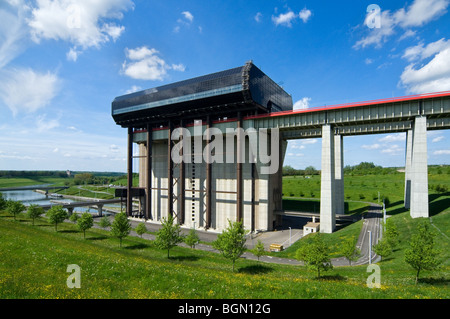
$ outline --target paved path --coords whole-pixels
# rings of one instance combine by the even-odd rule
[[[372,240],[372,245],[376,244],[380,235],[381,206],[372,203],[368,213],[364,220],[362,229],[357,242],[357,246],[361,251],[361,257],[351,265],[358,265],[367,264],[369,260],[369,231],[371,232]],[[304,231],[299,228],[291,228],[291,230],[287,229],[261,233],[248,237],[246,244],[247,248],[251,249],[256,243],[258,239],[262,241],[267,249],[271,243],[280,243],[286,248],[302,237]],[[303,263],[295,259],[283,258],[268,256],[261,256],[259,260],[263,262],[294,265],[303,265]],[[196,230],[202,242],[213,242],[217,237],[218,233],[213,231]],[[345,257],[332,259],[333,266],[348,266],[349,264]],[[196,249],[220,253],[208,244],[197,244]],[[147,230],[151,232],[156,232],[161,228],[161,224],[150,223],[146,223]],[[241,257],[246,259],[257,260],[256,256],[249,252],[245,252]],[[150,240],[154,240],[156,235],[145,233],[142,238]],[[142,221],[135,219],[130,219],[133,229]],[[377,262],[380,258],[372,252],[372,262]],[[182,233],[187,234],[190,230],[182,227]],[[138,235],[133,231],[129,235],[138,237]],[[179,246],[188,247],[186,244],[182,243]],[[98,227],[96,224],[94,227]]]

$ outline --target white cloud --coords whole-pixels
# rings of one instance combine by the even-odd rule
[[[272,16],[272,20],[277,26],[279,25],[283,25],[288,27],[292,27],[292,21],[297,18],[297,15],[292,11],[288,11],[287,13],[281,14],[277,16]]]
[[[421,26],[433,20],[446,13],[446,9],[449,4],[449,0],[415,0],[406,10],[403,8],[398,10],[394,15],[396,20],[400,26],[404,28]]]
[[[32,40],[38,43],[43,39],[61,40],[69,42],[78,47],[85,49],[92,47],[98,47],[102,44],[111,40],[115,41],[124,31],[124,27],[108,21],[120,19],[124,16],[122,12],[134,7],[132,0],[100,0],[96,1],[80,0],[56,0],[52,1],[44,0],[36,0],[36,6],[32,8],[31,16],[28,22],[31,32]]]
[[[444,136],[439,136],[437,137],[433,139],[432,138],[432,143],[436,143],[444,139]]]
[[[398,145],[394,144],[382,149],[381,152],[382,153],[393,155],[399,155],[404,153],[404,149],[400,148]]]
[[[305,23],[308,21],[312,14],[311,11],[305,8],[301,10],[299,14],[299,18]]]
[[[450,155],[450,150],[436,150],[438,151],[434,151],[433,154],[434,155]]]
[[[110,151],[114,153],[120,152],[118,151],[120,150],[118,146],[114,144],[110,145]]]
[[[143,89],[139,86],[133,85],[132,87],[125,92],[125,94],[128,94],[133,93],[141,90]]]
[[[450,1],[448,0],[415,0],[412,4],[405,9],[403,8],[391,13],[389,10],[382,11],[380,15],[380,28],[367,28],[368,35],[357,41],[353,48],[358,49],[373,45],[378,48],[382,46],[386,42],[388,38],[394,34],[397,27],[407,29],[406,33],[404,33],[401,39],[414,35],[415,31],[411,30],[412,27],[420,27],[441,16],[445,13]],[[363,25],[367,27],[372,13],[368,13]]]
[[[44,115],[41,115],[36,118],[37,132],[41,133],[44,132],[48,131],[54,128],[56,128],[60,126],[59,119],[47,119],[47,115],[46,114],[42,114]]]
[[[258,12],[254,17],[255,21],[257,22],[261,22],[262,20],[262,16],[263,16],[261,12]]]
[[[76,62],[79,54],[81,53],[81,51],[77,51],[76,48],[72,48],[66,53],[66,57],[68,61],[71,61]]]
[[[59,88],[59,79],[56,74],[50,72],[44,73],[40,73],[36,72],[31,69],[12,69],[3,71],[0,77],[0,98],[6,106],[8,106],[15,116],[20,111],[29,112],[33,112],[48,105],[55,96]]]
[[[20,1],[5,1],[8,3],[2,5],[0,12],[0,69],[1,69],[17,56],[22,51],[24,47],[23,43],[26,38],[27,29],[24,23],[24,16],[26,15],[27,9],[25,5]]]
[[[182,12],[182,14],[186,20],[190,21],[188,22],[193,22],[194,18],[194,17],[189,11],[186,11]]]
[[[406,139],[406,135],[404,134],[388,134],[390,135],[386,135],[386,136],[379,139],[377,139],[381,142],[387,142],[385,143],[400,141],[405,141]]]
[[[403,58],[404,58],[411,62],[404,70],[400,78],[400,84],[410,93],[426,93],[450,90],[450,40],[441,39],[425,46],[422,44],[406,49]],[[431,58],[430,62],[424,63],[426,58]]]
[[[126,48],[125,51],[126,56],[129,61],[125,61],[122,65],[122,72],[126,75],[134,79],[147,80],[163,80],[167,74],[167,70],[184,71],[185,67],[181,64],[176,64],[168,65],[163,59],[158,56],[159,52],[155,48],[150,49],[144,46],[134,49],[130,49]]]
[[[307,109],[309,107],[311,99],[310,97],[303,97],[303,98],[294,103],[293,108],[294,110],[303,109]]]
[[[367,58],[365,60],[365,64],[368,65],[372,64],[374,61],[373,59]]]
[[[361,148],[369,150],[373,150],[378,149],[382,147],[380,144],[376,143],[375,144],[367,145],[362,145]]]

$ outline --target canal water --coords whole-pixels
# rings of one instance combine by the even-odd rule
[[[12,191],[2,191],[3,198],[7,200],[13,200],[22,202],[26,206],[33,204],[40,205],[46,205],[50,204],[55,205],[59,205],[54,201],[69,202],[77,202],[81,200],[59,197],[53,197],[50,195],[46,195],[36,192],[32,190],[14,190]],[[85,207],[75,207],[74,212],[82,213],[87,212],[94,214],[98,213],[97,209],[93,208]],[[112,209],[120,211],[120,204],[109,204],[104,206],[103,211],[103,215],[109,215],[110,213],[104,210],[108,209]],[[43,184],[38,186],[44,186]]]

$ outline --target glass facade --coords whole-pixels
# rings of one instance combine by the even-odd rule
[[[250,62],[243,66],[158,87],[117,97],[112,101],[112,116],[118,124],[125,120],[130,120],[157,115],[182,113],[186,111],[193,111],[205,109],[211,106],[238,104],[257,104],[271,112],[288,110],[292,109],[292,98],[286,92],[259,69]]]

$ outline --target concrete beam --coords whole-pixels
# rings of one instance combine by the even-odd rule
[[[410,214],[412,218],[425,217],[429,217],[428,192],[428,177],[427,154],[427,122],[425,116],[417,116],[415,119],[413,131],[411,173],[411,201]]]
[[[330,125],[328,124],[322,126],[322,153],[321,176],[321,189],[320,212],[320,232],[325,233],[332,233],[335,228],[335,197],[334,193],[335,187],[335,160],[334,155],[335,151],[334,144],[334,133]]]

